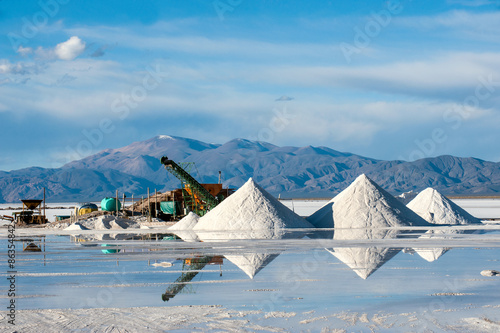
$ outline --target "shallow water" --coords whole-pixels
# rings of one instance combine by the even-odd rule
[[[344,310],[376,313],[382,309],[389,312],[421,312],[437,314],[441,311],[468,308],[470,314],[474,309],[484,316],[492,316],[499,312],[497,307],[500,299],[500,277],[483,277],[480,272],[487,269],[500,270],[500,232],[496,230],[470,230],[463,234],[452,233],[429,239],[418,238],[425,230],[397,232],[389,238],[375,239],[310,239],[317,236],[310,229],[287,235],[282,239],[268,240],[244,240],[192,243],[167,239],[165,234],[122,235],[92,236],[79,237],[50,235],[29,238],[43,251],[39,252],[21,252],[22,237],[18,237],[16,265],[17,275],[18,309],[122,307],[191,305],[215,304],[235,309],[294,312],[304,313],[314,311],[315,316]],[[450,249],[433,262],[426,261],[415,251],[433,251],[444,246]],[[1,247],[6,249],[6,239],[1,239]],[[154,266],[155,263],[165,263],[170,267]],[[7,271],[5,254],[2,271]],[[122,240],[97,240],[108,237]]]

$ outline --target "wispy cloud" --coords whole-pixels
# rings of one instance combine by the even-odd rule
[[[439,31],[440,36],[446,33],[453,36],[454,38],[476,40],[486,40],[484,41],[499,43],[498,34],[500,30],[500,11],[492,11],[476,13],[463,10],[454,10],[430,16],[418,16],[398,17],[394,19],[394,24],[399,27],[410,28],[416,30]]]

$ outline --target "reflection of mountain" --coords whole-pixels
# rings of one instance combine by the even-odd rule
[[[340,248],[326,249],[338,259],[351,268],[361,278],[366,279],[378,269],[398,253],[401,249],[380,247],[338,247]],[[400,232],[396,230],[368,229],[340,229],[335,231],[334,240],[360,240],[383,239],[395,239]]]

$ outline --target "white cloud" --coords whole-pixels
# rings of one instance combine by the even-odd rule
[[[64,60],[73,60],[81,54],[85,50],[86,44],[80,38],[76,36],[72,36],[70,39],[64,42],[57,45],[54,50],[55,54],[59,59]]]
[[[31,47],[27,47],[19,46],[19,49],[18,47],[17,53],[21,54],[23,56],[28,56],[26,55],[31,54],[33,53],[33,49]]]

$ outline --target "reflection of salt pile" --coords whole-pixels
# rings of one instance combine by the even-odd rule
[[[200,218],[196,213],[190,212],[190,213],[167,230],[171,231],[183,240],[187,242],[194,242],[199,240],[195,232],[192,231],[193,227],[197,224]]]
[[[421,218],[363,174],[356,179],[352,184],[334,198],[330,202],[308,218],[313,225],[324,228],[335,228],[334,240],[360,240],[394,238],[399,234],[398,230],[383,229],[389,227],[428,226],[427,222]],[[398,249],[373,247],[369,248],[335,248],[328,251],[355,271],[361,278],[365,279],[400,251]]]
[[[435,224],[456,225],[477,224],[482,222],[474,217],[433,188],[427,188],[412,200],[407,206],[430,223]],[[415,251],[424,259],[430,262],[434,261],[447,252],[450,248],[416,248]],[[421,238],[440,238],[445,239],[447,234],[459,234],[465,232],[461,230],[429,230],[426,234],[421,236]]]
[[[285,228],[312,228],[311,224],[290,210],[258,185],[250,178],[241,188],[200,219],[193,229],[202,241],[213,241],[243,239],[280,239],[285,237]],[[225,257],[240,268],[251,278],[276,257],[276,254],[262,253],[249,253],[241,255],[226,255]]]
[[[252,279],[259,272],[277,257],[279,254],[253,253],[249,253],[244,255],[224,255],[225,258],[233,263]]]
[[[363,279],[367,279],[372,274],[398,253],[399,253],[400,249],[392,248],[372,247],[362,248],[351,247],[353,248],[342,248],[326,249],[338,259],[351,268],[357,275]],[[398,233],[392,233],[387,235],[387,238],[395,238]],[[336,236],[335,234],[335,239],[343,239]]]

